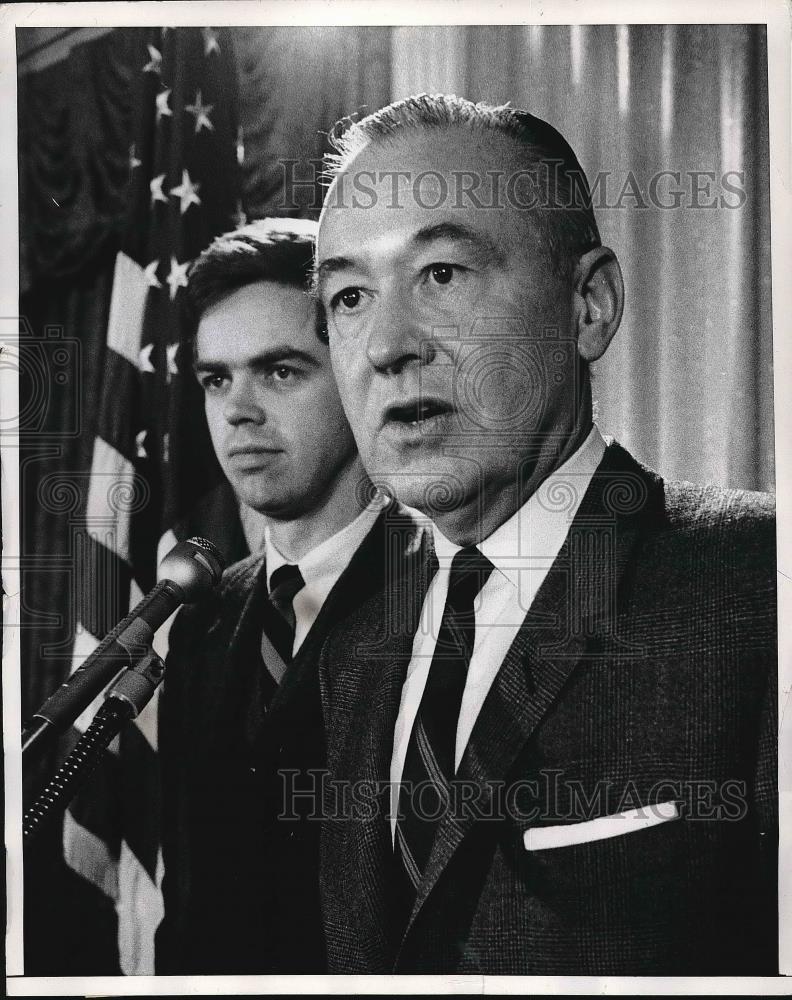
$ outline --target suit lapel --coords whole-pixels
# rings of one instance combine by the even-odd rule
[[[260,628],[260,615],[257,610],[266,591],[266,566],[264,558],[260,557],[257,561],[251,564],[243,579],[235,585],[235,591],[243,596],[242,608],[238,611],[238,603],[227,604],[228,613],[223,617],[234,624],[230,635],[227,639],[227,662],[231,662],[249,651],[251,643],[257,642],[257,633]]]
[[[344,736],[343,758],[338,773],[353,775],[358,787],[376,790],[376,806],[363,819],[355,818],[345,823],[341,856],[355,858],[355,864],[349,876],[355,881],[347,897],[355,909],[354,922],[360,929],[361,936],[379,955],[384,968],[389,967],[395,953],[395,944],[389,922],[391,911],[390,901],[393,855],[389,820],[390,810],[389,778],[394,734],[404,682],[426,589],[436,566],[428,544],[422,554],[404,564],[406,571],[383,591],[372,616],[372,632],[384,624],[384,640],[380,645],[376,640],[366,649],[352,650],[343,679],[345,704],[361,706],[362,717],[351,720]],[[387,622],[399,627],[389,628]]]
[[[287,722],[293,708],[298,708],[307,689],[316,686],[316,662],[324,642],[330,632],[373,593],[384,587],[388,561],[387,553],[392,552],[395,544],[401,553],[419,544],[420,539],[414,522],[400,510],[397,504],[391,502],[379,515],[329,594],[310,630],[272,699],[269,709],[268,728],[278,729]]]
[[[557,698],[581,660],[592,652],[592,638],[612,636],[617,587],[646,519],[661,500],[659,481],[616,444],[609,446],[583,500],[559,554],[535,598],[482,706],[458,771],[459,780],[474,782],[486,800],[488,783],[506,778],[513,763]],[[442,820],[412,914],[411,924],[475,819],[470,810],[458,818],[448,813]]]
[[[264,556],[248,557],[240,568],[235,570],[235,577],[226,584],[221,592],[213,596],[213,604],[202,607],[202,612],[211,622],[206,631],[197,631],[196,638],[201,642],[196,651],[197,655],[222,678],[227,678],[230,664],[246,651],[252,639],[252,632],[255,628],[256,607],[265,581]]]
[[[360,861],[355,865],[354,877],[357,884],[352,898],[357,907],[356,922],[368,940],[376,942],[376,949],[384,959],[387,967],[393,959],[394,945],[389,927],[391,880],[393,854],[389,822],[390,808],[388,776],[390,772],[393,738],[404,680],[412,649],[412,640],[405,635],[394,644],[391,657],[379,667],[374,697],[377,711],[369,714],[365,722],[359,724],[362,745],[360,777],[361,785],[375,790],[375,808],[370,818],[347,824],[348,848],[343,853]]]
[[[263,557],[253,564],[244,582],[245,599],[227,643],[223,666],[233,684],[236,693],[228,709],[235,720],[244,719],[243,731],[240,735],[248,749],[253,749],[261,730],[266,701],[274,688],[274,683],[265,670],[261,656],[262,603],[266,598],[266,563]]]
[[[388,568],[388,555],[395,552],[401,557],[411,549],[417,549],[420,539],[420,531],[412,519],[392,500],[381,512],[338,580],[321,609],[304,645],[322,643],[329,632],[353,610],[385,585]]]

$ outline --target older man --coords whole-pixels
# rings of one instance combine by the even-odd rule
[[[603,356],[622,318],[623,283],[614,251],[601,245],[584,175],[570,146],[551,126],[523,111],[424,94],[389,106],[354,125],[340,138],[317,247],[317,290],[328,316],[331,355],[344,407],[371,479],[434,520],[436,558],[363,605],[329,638],[320,661],[331,776],[339,787],[366,788],[370,808],[334,808],[323,834],[321,881],[330,967],[338,972],[397,971],[545,974],[722,974],[775,972],[776,750],[774,524],[770,497],[662,481],[593,424],[589,364]]]

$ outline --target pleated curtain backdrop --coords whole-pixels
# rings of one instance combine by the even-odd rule
[[[774,489],[774,463],[766,42],[763,25],[594,26],[399,27],[393,30],[392,93],[394,100],[413,93],[441,91],[495,103],[511,102],[554,124],[570,142],[591,182],[601,179],[593,198],[603,241],[617,251],[627,288],[625,315],[615,341],[593,372],[598,424],[664,476],[750,489]]]

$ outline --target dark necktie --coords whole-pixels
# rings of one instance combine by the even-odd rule
[[[298,591],[304,586],[304,580],[297,565],[285,564],[276,569],[270,580],[270,589],[265,603],[263,628],[265,633],[285,664],[291,663],[295,634],[295,615],[293,607],[293,600]],[[279,675],[275,681],[281,681]]]
[[[401,868],[407,877],[399,877],[399,919],[405,924],[427,864],[440,820],[448,804],[450,788],[454,775],[455,742],[460,708],[475,639],[474,601],[493,569],[492,563],[473,546],[458,551],[451,564],[447,598],[430,670],[408,744],[399,799],[401,820],[397,821],[395,849],[401,860]],[[420,788],[420,796],[410,793]]]

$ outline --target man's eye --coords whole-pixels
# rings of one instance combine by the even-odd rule
[[[203,389],[208,392],[219,389],[221,388],[226,380],[224,375],[216,374],[208,374],[200,378],[200,383]]]
[[[360,304],[361,298],[361,291],[357,288],[351,287],[342,290],[332,297],[331,302],[331,307],[336,310],[339,306],[346,310],[353,310]]]
[[[293,369],[287,366],[277,366],[271,370],[271,374],[275,381],[286,381],[294,375]]]
[[[429,270],[433,280],[438,284],[444,285],[449,283],[453,277],[455,268],[449,264],[439,263],[431,265]]]

